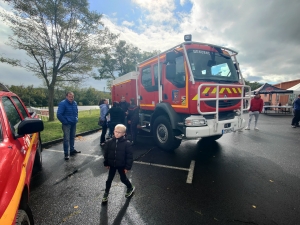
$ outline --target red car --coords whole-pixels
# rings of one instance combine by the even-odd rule
[[[5,86],[0,83],[0,224],[6,225],[15,224],[34,224],[32,213],[28,205],[30,189],[30,182],[33,169],[34,166],[41,170],[42,162],[41,151],[42,151],[40,133],[44,128],[43,122],[33,114],[29,113],[21,99],[15,94],[9,91]]]

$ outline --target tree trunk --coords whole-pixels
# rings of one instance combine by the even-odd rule
[[[53,104],[54,98],[54,86],[50,86],[48,89],[48,103],[49,117],[49,121],[54,121],[54,102]]]

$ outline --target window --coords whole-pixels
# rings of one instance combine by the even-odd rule
[[[149,66],[148,68],[144,68],[142,71],[142,84],[145,88],[153,86],[152,85],[151,70],[151,69]]]
[[[23,117],[24,118],[28,117],[28,116],[25,109],[24,108],[22,104],[19,99],[15,96],[12,97],[12,98],[14,102],[17,106],[21,113]]]
[[[205,51],[203,50],[192,49],[188,51],[188,55],[189,61],[193,75],[195,80],[221,81],[238,82],[238,75],[235,67],[231,59],[227,57],[223,56],[216,52]]]
[[[12,102],[8,97],[3,97],[2,101],[4,106],[4,109],[8,118],[8,119],[10,126],[11,129],[14,134],[17,135],[17,128],[20,122],[21,122],[21,118],[18,112]]]
[[[142,84],[147,91],[150,92],[157,91],[158,89],[158,77],[157,64],[156,66],[156,70],[154,67],[154,85],[152,79],[151,67],[149,67],[142,69]]]
[[[182,54],[180,54],[180,55],[176,57],[175,62],[175,72],[176,70],[174,77],[173,75],[171,79],[169,79],[172,84],[178,88],[182,88],[185,87],[185,79],[186,77],[184,63],[184,58]]]
[[[228,63],[224,63],[214,66],[211,67],[211,75],[214,76],[221,76],[226,77],[230,76],[231,71],[230,70],[227,64]]]

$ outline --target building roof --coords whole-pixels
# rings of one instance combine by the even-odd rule
[[[300,94],[300,83],[297,84],[287,89],[288,90],[292,90],[294,94]]]

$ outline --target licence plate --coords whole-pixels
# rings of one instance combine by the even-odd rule
[[[232,127],[225,129],[222,130],[222,134],[224,134],[234,132],[234,128]]]

